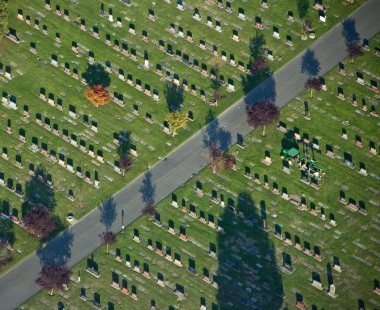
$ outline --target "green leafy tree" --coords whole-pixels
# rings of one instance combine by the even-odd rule
[[[0,39],[2,38],[7,31],[8,27],[8,11],[7,7],[8,5],[8,1],[6,0],[0,0]]]

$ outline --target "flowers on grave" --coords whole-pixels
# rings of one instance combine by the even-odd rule
[[[88,100],[96,107],[98,107],[106,104],[112,99],[107,89],[104,88],[103,85],[95,85],[91,87],[86,91],[85,95]]]

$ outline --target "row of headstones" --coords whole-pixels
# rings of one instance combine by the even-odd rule
[[[0,186],[6,187],[8,189],[16,194],[20,197],[22,198],[23,194],[23,188],[21,184],[20,183],[16,183],[15,185],[15,181],[10,177],[6,178],[4,172],[0,171]],[[19,156],[18,160],[19,159],[20,161],[21,155],[17,155],[16,158],[16,162],[17,164],[17,156]]]
[[[183,267],[182,259],[180,254],[174,251],[174,257],[172,254],[172,249],[168,246],[166,246],[164,251],[161,241],[156,241],[154,247],[152,239],[148,239],[147,246],[148,250],[155,251],[155,253],[171,262],[180,267]],[[130,268],[133,267],[133,270],[141,274],[141,270],[139,261],[135,259],[132,266],[130,254],[125,254],[125,265]],[[217,285],[215,274],[213,279],[211,279],[209,270],[207,268],[203,268],[203,280],[209,284]],[[189,258],[187,270],[193,274],[197,276],[196,266],[196,262],[194,258]],[[148,278],[151,277],[148,263],[143,263],[143,275]],[[120,262],[123,261],[121,252],[120,248],[116,248],[115,255],[115,259]],[[216,257],[216,245],[210,242],[210,256]],[[163,275],[159,272],[157,277],[161,286],[165,286]]]
[[[7,219],[11,218],[10,219],[16,224],[18,224],[20,223],[19,216],[19,210],[16,208],[12,208],[12,210],[11,210],[9,201],[5,200],[3,200],[1,205],[0,206],[0,214]]]
[[[332,298],[336,298],[337,296],[335,291],[335,287],[333,279],[332,271],[330,263],[327,264],[327,269],[329,289],[327,290],[328,296],[329,294]],[[292,264],[291,255],[283,251],[282,255],[283,261],[282,268],[289,274],[293,273],[295,269]],[[311,277],[311,283],[312,285],[320,290],[324,289],[323,288],[321,281],[321,279],[320,274],[314,271],[313,270]],[[342,271],[341,267],[339,263],[339,258],[335,257],[334,256],[334,260],[333,269],[338,272],[341,273]]]
[[[101,297],[100,293],[96,292],[93,293],[93,298],[91,301],[94,307],[98,309],[113,310],[115,309],[114,302],[109,301],[107,307],[102,307],[101,301]],[[90,299],[87,295],[86,292],[86,288],[82,287],[80,290],[80,298],[85,301],[90,301]],[[134,285],[133,284],[132,289],[137,299],[137,287]],[[64,309],[64,305],[63,308],[58,308],[58,310],[62,309],[63,310]]]
[[[42,142],[40,147],[38,143],[38,138],[33,136],[31,146],[34,150],[39,151],[44,155],[48,157],[52,162],[56,162],[58,160],[59,165],[65,168],[71,172],[76,174],[78,177],[82,178],[82,169],[80,166],[76,167],[76,171],[74,171],[73,161],[71,158],[67,158],[67,164],[65,161],[65,155],[61,153],[57,154],[52,148],[49,153],[48,149],[48,145],[49,144]],[[26,131],[24,128],[20,128],[18,138],[21,142],[26,143]],[[21,155],[16,155],[16,160],[15,164],[20,168],[23,168],[22,162]],[[9,158],[8,153],[8,149],[5,147],[3,147],[2,152],[2,156],[5,160]],[[85,173],[85,181],[91,184],[91,174],[88,170]],[[95,170],[95,179],[94,186],[98,188],[99,186],[99,179],[98,174]],[[98,150],[97,155],[98,160],[103,159],[103,154],[101,150]],[[11,121],[12,120],[8,119],[8,123],[7,132],[10,133],[12,132],[11,127]],[[90,148],[89,152],[94,153],[94,148],[91,144],[89,147]],[[85,141],[81,141],[81,147],[85,149]],[[64,133],[68,140],[68,131],[64,129]],[[58,125],[54,123],[53,127],[58,131]],[[73,134],[71,138],[73,140]],[[36,114],[39,115],[39,113]]]
[[[354,212],[358,211],[364,215],[367,215],[366,206],[364,201],[363,200],[359,200],[357,203],[356,200],[354,198],[350,197],[347,199],[346,197],[346,193],[342,190],[340,190],[339,193],[339,201],[349,209]]]
[[[24,19],[24,14],[22,9],[18,9],[17,17],[20,21],[24,21],[25,19],[26,24],[32,26],[31,17],[30,15],[26,15]],[[33,27],[37,30],[41,30],[40,24],[40,20],[37,18],[35,18]],[[42,25],[42,32],[44,35],[48,35],[48,28],[46,24]],[[34,46],[34,50],[32,50],[32,44],[31,47],[31,52],[36,53],[35,47],[35,43]]]
[[[297,235],[295,235],[294,247],[298,250],[302,251],[306,254],[313,257],[314,258],[319,261],[322,261],[323,259],[321,255],[321,251],[319,246],[315,245],[312,252],[310,243],[306,241],[304,241],[304,247],[302,247],[300,237]],[[285,243],[289,245],[293,245],[293,241],[292,240],[291,235],[287,230],[283,235],[282,230],[282,225],[280,224],[275,224],[274,231],[274,235],[281,240],[283,240]]]
[[[217,221],[214,215],[210,213],[207,214],[207,220],[205,211],[201,210],[200,210],[197,215],[197,206],[190,203],[189,206],[189,210],[187,210],[186,203],[185,199],[184,201],[183,199],[181,209],[184,212],[188,212],[189,215],[194,218],[198,218],[202,223],[206,224],[212,228],[217,229],[219,229],[221,223],[220,223],[218,219]],[[154,220],[155,224],[162,226],[160,214],[157,211],[154,216]],[[169,218],[168,227],[169,232],[173,233],[174,235],[174,222],[170,219]],[[177,206],[178,208],[178,204],[176,200],[177,198],[175,194],[176,193],[172,193],[172,206]]]
[[[11,80],[13,78],[12,73],[12,71],[11,66],[7,65],[4,66],[2,62],[0,62],[0,75],[4,75],[7,79]]]
[[[186,232],[186,228],[184,225],[180,225],[179,228],[179,238],[184,241],[187,241],[188,239]],[[209,246],[209,250],[208,252],[210,256],[215,257],[217,256],[217,252],[216,245],[210,241]],[[140,238],[139,231],[136,227],[133,231],[133,235],[132,238],[135,242],[139,243],[141,242]],[[176,233],[174,229],[174,223],[173,221],[169,219],[168,225],[168,232],[172,234]],[[149,246],[149,241],[148,244]]]
[[[377,92],[379,91],[377,81],[373,79],[370,79],[370,83],[369,84],[364,80],[364,76],[363,73],[359,72],[356,72],[356,82],[360,84],[361,85],[368,85],[372,91]]]
[[[362,98],[361,103],[361,109],[363,112],[367,112],[368,110],[367,103],[365,98]],[[357,94],[352,94],[352,98],[351,96],[352,101],[352,105],[353,107],[357,107],[358,105],[358,99],[356,95]],[[374,105],[371,105],[370,112],[371,115],[375,116],[377,115],[376,108]]]
[[[182,62],[194,70],[201,73],[205,78],[211,74],[211,78],[217,78],[214,73],[208,70],[207,64],[202,63],[200,66],[198,59],[195,58],[191,61],[188,54],[180,52],[182,50],[176,50],[176,59]],[[172,44],[168,43],[165,48],[165,40],[160,39],[157,44],[159,50],[171,56],[175,56]],[[228,91],[234,91],[234,82],[232,78],[228,78]],[[162,76],[162,67],[159,63],[156,66],[156,73]],[[236,65],[235,59],[232,53],[229,60],[230,64]],[[206,43],[204,40],[200,40],[200,47],[204,50],[206,49],[205,45]],[[222,60],[227,61],[227,55],[223,50],[222,55]],[[225,85],[225,79],[222,75],[219,77],[222,85]],[[188,84],[184,82],[184,89],[188,91]],[[217,55],[217,48],[214,44],[214,55]],[[239,66],[244,70],[244,64],[241,62],[239,62]],[[194,89],[196,92],[196,86],[192,83],[192,93]],[[171,72],[166,70],[166,76],[168,76],[168,72]],[[201,93],[202,96],[202,90]]]
[[[3,91],[2,94],[1,102],[5,105],[12,109],[17,110],[17,100],[16,96],[9,94],[5,91]]]
[[[230,53],[229,60],[227,57],[227,52],[223,50],[221,52],[221,59],[225,62],[227,62],[234,67],[237,65],[239,70],[245,72],[249,69],[249,64],[245,65],[243,61],[236,62],[234,54]],[[188,55],[184,53],[182,54],[181,50],[177,49],[175,54],[177,59],[183,62],[188,65],[192,65]],[[184,31],[182,26],[178,26],[178,31],[174,23],[170,23],[169,32],[173,34],[177,34],[181,37],[184,37]],[[205,51],[208,49],[207,42],[203,39],[199,39],[199,48]],[[212,44],[211,52],[213,56],[217,57],[219,56],[218,45]],[[186,40],[192,43],[194,42],[193,37],[191,31],[186,31]],[[172,44],[168,44],[166,52],[170,55],[174,55]],[[159,40],[159,46],[160,50],[165,51],[165,44],[164,40]],[[198,60],[195,59],[192,61],[195,68],[199,68]],[[236,30],[236,34],[234,31],[233,33],[238,39],[238,34]]]

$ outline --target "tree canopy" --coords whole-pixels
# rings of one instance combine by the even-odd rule
[[[46,208],[42,206],[36,206],[27,215],[23,217],[23,223],[30,233],[40,238],[44,238],[48,237],[50,233],[54,231],[57,227],[56,223],[54,219]]]
[[[54,265],[46,265],[43,266],[38,278],[36,279],[36,283],[41,287],[46,290],[50,291],[49,294],[53,296],[54,290],[63,290],[64,286],[70,284],[70,278],[71,272],[66,266]]]
[[[177,111],[170,113],[166,116],[166,120],[170,129],[172,132],[172,136],[174,137],[176,133],[177,130],[185,126],[188,120],[187,114],[188,113]]]
[[[263,101],[257,103],[253,105],[247,105],[246,108],[247,117],[247,121],[249,125],[256,128],[259,127],[263,127],[263,135],[265,135],[265,126],[273,122],[278,121],[280,114],[278,108],[271,102],[267,101]]]

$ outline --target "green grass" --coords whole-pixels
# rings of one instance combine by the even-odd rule
[[[281,110],[281,119],[290,131],[288,142],[296,126],[302,134],[308,132],[310,139],[318,136],[321,153],[314,151],[315,159],[326,172],[318,190],[300,181],[300,170],[293,164],[290,174],[283,172],[280,154],[285,134],[277,130],[275,125],[270,126],[264,138],[258,129],[245,138],[246,148],[232,147],[230,151],[238,158],[237,171],[221,172],[214,176],[208,168],[175,191],[180,206],[183,198],[186,202],[187,214],[171,206],[171,196],[165,199],[156,207],[164,226],[160,228],[147,218],[140,218],[118,236],[118,242],[110,247],[112,253],[119,247],[124,263],[118,262],[101,247],[94,252],[95,261],[99,264],[101,278],[96,279],[84,271],[86,266],[85,260],[73,268],[74,275],[81,271],[81,284],[71,283],[68,291],[62,296],[48,297],[47,292],[40,292],[22,306],[26,309],[48,309],[61,301],[68,307],[80,309],[91,308],[91,301],[83,302],[79,297],[80,287],[87,287],[87,296],[92,300],[92,291],[100,292],[103,306],[112,301],[117,309],[146,309],[153,298],[160,309],[167,309],[170,305],[177,309],[195,309],[199,307],[201,297],[205,298],[208,310],[214,302],[222,309],[244,309],[248,307],[240,303],[242,297],[258,299],[255,305],[265,309],[294,309],[298,293],[308,309],[352,309],[363,303],[367,309],[377,308],[380,303],[380,297],[373,292],[375,280],[379,280],[378,246],[379,222],[378,205],[380,201],[379,189],[379,156],[369,153],[369,141],[373,141],[379,153],[379,118],[361,110],[361,99],[376,106],[380,95],[370,90],[368,85],[360,85],[354,81],[356,70],[365,73],[364,79],[368,82],[370,73],[376,79],[380,74],[377,57],[372,53],[380,43],[380,34],[370,41],[370,50],[352,64],[345,60],[347,76],[341,76],[336,67],[325,76],[327,90],[319,92],[311,99],[307,90]],[[185,287],[186,299],[178,303],[169,288],[160,288],[153,279],[149,280],[124,266],[125,254],[129,254],[132,260],[149,263],[151,274],[161,271],[169,285],[179,283]],[[178,267],[145,248],[149,239],[162,241],[163,247],[170,246],[172,253],[180,253],[185,268]],[[133,285],[137,286],[139,297],[137,302],[110,287],[112,270],[118,270],[128,280],[129,288]],[[322,261],[317,260],[276,237],[274,233],[276,224],[281,226],[281,234],[289,234],[293,244],[298,235],[302,249],[308,241],[312,252],[317,245],[320,249]],[[226,233],[222,234],[188,215],[190,203],[197,206],[197,218],[201,211],[218,218]],[[289,195],[304,196],[308,210],[302,211],[293,203],[272,192],[273,182],[278,182],[280,194],[285,186]],[[226,202],[230,197],[243,216],[232,213],[211,201],[211,190],[217,190],[218,199],[222,193]],[[352,211],[339,201],[339,190],[345,191],[347,200],[351,198],[364,203],[367,214]],[[332,269],[332,275],[338,297],[334,299],[327,295],[328,281],[328,269],[333,267],[334,257],[339,258],[342,274]],[[219,274],[219,291],[202,281],[202,268]],[[290,255],[294,271],[291,275],[282,270],[284,252]],[[192,275],[185,270],[189,256],[195,256],[197,275]],[[324,290],[319,290],[311,285],[312,272],[319,273]],[[251,179],[244,177],[245,166],[251,167],[251,174],[258,173],[261,184],[257,184]],[[342,163],[343,152],[350,152],[355,168],[351,169]],[[210,242],[217,244],[217,261],[207,254]],[[342,85],[347,99],[343,101],[336,98],[336,85]],[[179,224],[186,226],[187,242],[181,241],[178,237]],[[270,150],[272,162],[269,167],[261,163],[265,150]],[[310,102],[310,121],[303,116],[303,100]],[[336,155],[335,160],[325,155],[325,144],[331,144]],[[174,220],[176,232],[175,237],[167,232],[168,219]],[[202,181],[204,195],[200,198],[195,191],[195,181]],[[141,243],[132,241],[132,231],[139,228]],[[359,162],[365,163],[368,176],[359,175]],[[362,137],[363,149],[355,145],[355,135],[359,133]],[[353,93],[358,97],[359,107],[354,107],[350,98]],[[309,212],[312,201],[317,211],[316,217]],[[261,230],[265,214],[269,231]],[[341,139],[342,127],[346,128],[348,140]],[[264,187],[264,175],[268,176],[269,190]],[[302,143],[294,142],[303,155]],[[335,216],[336,226],[330,223],[331,214]],[[49,306],[44,307],[40,300],[48,301]],[[283,291],[285,297],[282,301],[279,295]],[[237,196],[246,198],[238,203]],[[249,279],[249,271],[253,272],[253,279]],[[232,278],[224,281],[223,274]],[[254,250],[254,254],[244,249]],[[309,148],[308,155],[313,155]]]
[[[187,78],[189,86],[195,84],[199,93],[202,88],[209,100],[211,82],[200,74],[159,50],[151,41],[162,39],[173,44],[173,50],[179,49],[208,66],[218,64],[225,79],[234,78],[236,93],[228,93],[223,89],[227,97],[216,107],[211,107],[216,116],[244,94],[240,84],[242,73],[237,68],[225,64],[221,59],[203,51],[198,47],[200,39],[207,39],[207,48],[211,49],[211,42],[218,45],[219,56],[224,49],[228,55],[234,52],[236,61],[242,61],[246,65],[249,60],[248,41],[256,32],[253,21],[256,16],[261,16],[266,25],[263,31],[267,42],[266,47],[274,52],[275,59],[270,65],[273,72],[310,44],[311,40],[304,41],[292,34],[294,46],[290,47],[285,44],[286,34],[301,33],[299,22],[289,23],[286,18],[288,9],[296,13],[295,2],[289,5],[282,2],[270,3],[270,9],[261,9],[258,1],[240,2],[233,3],[234,13],[230,14],[216,7],[209,7],[213,20],[217,17],[223,20],[221,34],[207,27],[205,21],[208,14],[204,7],[204,1],[194,1],[191,5],[200,9],[202,24],[192,19],[193,10],[188,9],[183,12],[176,9],[174,4],[159,3],[155,8],[156,23],[147,18],[151,2],[147,1],[136,3],[128,9],[116,0],[111,2],[115,18],[121,15],[124,27],[118,29],[99,14],[100,1],[82,1],[78,4],[68,1],[60,1],[61,9],[69,9],[71,21],[67,22],[53,13],[57,1],[52,1],[53,11],[44,10],[43,1],[14,1],[9,3],[9,26],[15,29],[24,42],[18,45],[6,39],[0,43],[1,61],[4,67],[10,65],[14,78],[10,81],[2,77],[0,81],[1,90],[17,97],[18,110],[14,111],[1,106],[1,112],[6,113],[0,120],[0,127],[5,131],[8,118],[12,120],[13,135],[2,133],[0,141],[0,147],[8,147],[9,161],[0,160],[0,171],[4,172],[6,178],[12,177],[16,183],[23,185],[29,180],[28,163],[43,164],[52,175],[57,206],[54,212],[63,219],[70,210],[79,219],[168,153],[203,126],[210,106],[198,97],[186,92],[183,110],[193,110],[195,119],[173,139],[161,130],[167,109],[163,92],[164,79],[153,73],[156,64],[160,63],[172,73],[178,73],[181,80]],[[81,83],[63,72],[64,62],[70,63],[70,70],[77,68],[80,76],[87,67],[88,50],[94,51],[96,60],[104,64],[107,60],[111,61],[115,73],[120,68],[142,81],[159,90],[160,98],[159,103],[123,82],[112,73],[109,91],[124,93],[125,105],[124,109],[113,103],[95,110],[82,96],[86,89]],[[46,161],[40,153],[34,153],[29,147],[33,136],[48,144],[48,148],[63,153],[74,161],[74,168],[81,165],[83,174],[89,170],[93,181],[95,169],[99,174],[101,189],[96,189],[58,165]],[[129,130],[141,141],[136,143],[140,155],[135,160],[133,167],[124,178],[117,174],[111,167],[118,158],[112,140],[113,134],[124,128]],[[93,143],[95,150],[103,150],[105,163],[101,164],[71,145],[35,123],[36,112],[50,118],[52,125],[57,122],[61,133],[63,128],[86,140],[87,146]],[[315,25],[316,36],[319,37],[365,1],[361,0],[352,5],[326,1],[328,18],[326,24],[317,22],[318,12],[311,9],[310,13]],[[138,52],[138,61],[134,62],[105,44],[105,36],[108,32],[112,39],[124,40]],[[63,100],[63,112],[50,106],[38,97],[40,87],[44,87],[46,91]],[[193,32],[193,44],[166,31],[171,22]],[[98,122],[99,133],[95,133],[81,123],[83,113]],[[11,208],[20,208],[20,200],[4,188],[0,188],[2,198],[12,201]],[[75,23],[77,13],[86,20],[88,31],[83,33]],[[143,63],[142,52],[148,50],[151,67],[149,71],[141,69]],[[22,9],[25,17],[31,15],[32,24],[28,25],[16,18],[18,9]],[[68,116],[68,104],[74,104],[80,118],[73,120]],[[246,15],[252,20],[242,21],[236,17],[239,5],[244,8]],[[90,28],[95,25],[99,26],[101,39],[96,41],[90,34]],[[235,42],[231,39],[233,27],[242,27],[239,33],[241,42]],[[22,154],[23,170],[11,164],[17,154]],[[280,27],[281,40],[272,38],[272,24]],[[17,138],[20,128],[27,129],[25,146]],[[157,122],[152,126],[143,120],[146,112],[151,113]],[[50,65],[50,56],[56,53],[60,67],[56,68]],[[127,33],[128,22],[135,23],[137,36]],[[23,104],[29,105],[30,118],[26,120],[22,115]],[[79,43],[79,54],[75,55],[70,49],[73,40]],[[147,30],[150,42],[145,42],[140,39],[141,30]],[[140,117],[132,115],[132,104],[139,104]],[[67,199],[68,189],[73,189],[76,200],[72,203]],[[30,42],[36,43],[37,56],[29,52]],[[56,31],[61,34],[62,44],[56,44],[54,40]],[[33,29],[34,18],[39,18],[41,30]],[[48,36],[42,33],[43,24],[48,27]]]

